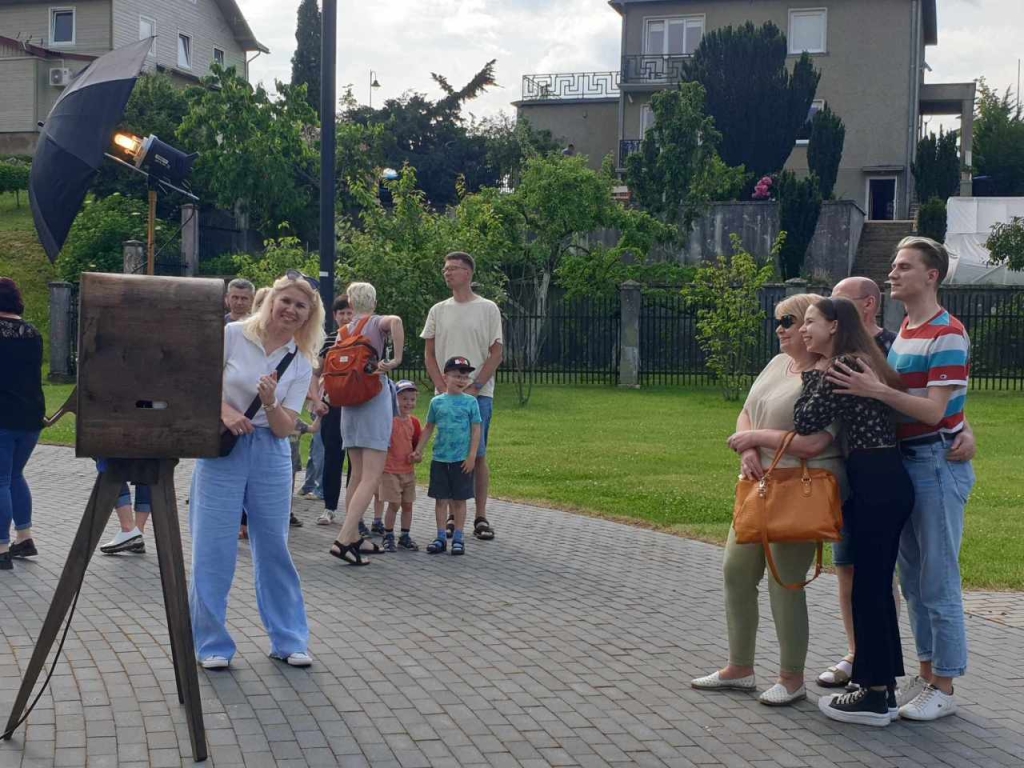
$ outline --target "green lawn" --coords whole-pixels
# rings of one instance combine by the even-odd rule
[[[0,194],[0,276],[12,278],[18,283],[26,306],[25,318],[40,330],[43,335],[47,356],[49,341],[49,295],[47,283],[57,278],[56,271],[47,259],[37,239],[26,193],[21,194],[21,205],[17,208],[14,193]]]
[[[492,431],[490,455],[493,495],[612,518],[717,542],[723,541],[728,529],[737,470],[735,459],[724,443],[734,427],[738,404],[724,402],[715,390],[659,388],[638,391],[596,387],[538,386],[527,409],[517,408],[511,386],[500,387]],[[966,539],[962,555],[964,582],[975,589],[1024,589],[1024,492],[1017,481],[1024,452],[1015,429],[1024,422],[1024,400],[1019,393],[971,392],[968,411],[979,438],[979,454],[975,462],[978,484],[968,507]],[[73,421],[66,417],[55,430],[45,433],[44,442],[73,445]],[[47,386],[48,409],[51,413],[64,401],[70,386]],[[429,399],[421,396],[421,419]],[[419,467],[425,481],[425,464]],[[556,530],[543,535],[561,535]]]

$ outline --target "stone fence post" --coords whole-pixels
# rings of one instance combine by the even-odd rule
[[[639,388],[640,354],[640,331],[641,285],[637,282],[628,279],[620,287],[620,315],[621,319],[619,373],[619,387]]]
[[[792,278],[785,281],[785,297],[789,297],[807,292],[808,281],[802,278]]]
[[[71,283],[55,281],[48,283],[49,291],[49,303],[50,367],[49,380],[57,382],[73,381],[75,377],[72,368],[71,353],[73,345],[77,344],[77,339],[72,339],[72,324],[71,320],[73,287]]]
[[[884,328],[893,332],[898,333],[904,319],[906,311],[903,301],[891,298],[891,284],[888,280],[885,285],[887,294],[884,302],[883,319],[882,324]]]
[[[195,204],[186,204],[181,206],[181,252],[182,262],[185,267],[185,275],[190,277],[199,275],[199,206]]]
[[[147,260],[146,247],[141,241],[133,240],[123,242],[123,272],[127,274],[146,275]]]

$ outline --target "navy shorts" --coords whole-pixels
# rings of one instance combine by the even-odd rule
[[[475,493],[474,473],[464,473],[462,469],[463,462],[447,462],[431,461],[428,497],[439,500],[454,500],[463,501],[473,498]]]

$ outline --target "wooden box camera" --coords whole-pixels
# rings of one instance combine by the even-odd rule
[[[222,280],[88,273],[81,276],[80,297],[76,455],[81,457],[140,458],[197,458],[218,456],[223,362],[223,284]]]

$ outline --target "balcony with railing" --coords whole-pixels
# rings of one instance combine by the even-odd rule
[[[684,73],[685,62],[691,57],[686,55],[638,54],[622,56],[622,67],[620,80],[622,85],[662,87],[680,82]]]
[[[625,168],[626,162],[626,158],[631,155],[640,151],[642,144],[642,140],[638,139],[619,140],[619,145],[618,168]]]
[[[529,102],[555,100],[570,101],[604,99],[618,99],[620,74],[616,71],[602,72],[554,73],[524,75],[522,81],[522,102]]]

